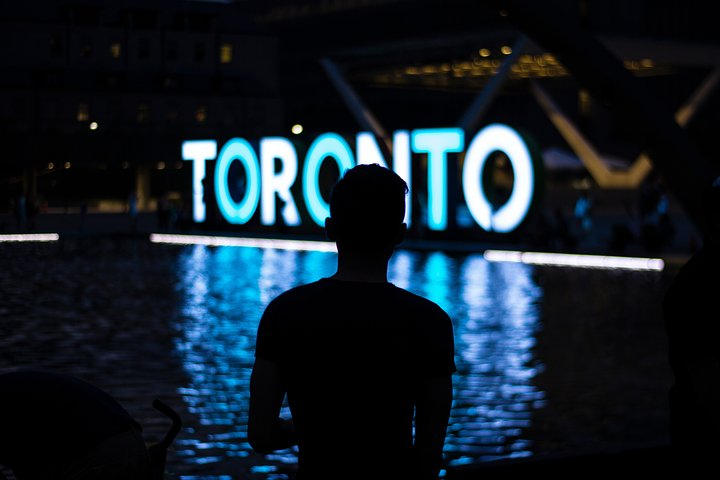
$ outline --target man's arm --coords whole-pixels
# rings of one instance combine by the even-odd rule
[[[452,400],[452,377],[449,375],[424,379],[418,387],[416,403],[415,422],[414,457],[417,470],[415,478],[419,480],[437,479],[443,462],[442,454],[449,418]]]
[[[256,357],[252,373],[250,385],[250,402],[248,428],[248,440],[252,448],[259,453],[266,453],[291,447],[297,443],[295,432],[291,420],[280,419],[279,415],[283,400],[286,392],[282,384],[278,365],[273,362]]]

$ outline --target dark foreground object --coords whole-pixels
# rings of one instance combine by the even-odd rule
[[[170,407],[157,398],[152,405],[172,421],[172,426],[161,441],[148,447],[142,436],[142,427],[111,395],[94,385],[71,375],[43,371],[21,370],[0,375],[0,463],[13,471],[15,477],[22,479],[65,479],[108,480],[112,479],[163,480],[167,451],[180,430],[182,423],[180,416]]]
[[[149,476],[149,480],[160,480],[164,479],[167,454],[167,451],[174,441],[182,426],[182,420],[179,414],[173,409],[159,399],[155,399],[152,406],[172,420],[172,426],[160,442],[153,444],[148,447],[148,454],[150,463],[149,468],[150,469]]]
[[[648,478],[667,475],[671,471],[678,472],[669,445],[614,453],[604,453],[568,456],[535,457],[529,458],[501,460],[458,467],[448,471],[446,480],[473,480],[487,478],[492,474],[496,478],[519,478],[526,475],[530,478],[574,479],[581,478],[601,478],[605,476],[639,473]],[[692,471],[692,465],[686,465],[684,470]]]

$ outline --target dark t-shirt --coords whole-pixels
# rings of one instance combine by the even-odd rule
[[[302,478],[325,478],[335,470],[379,478],[394,471],[406,471],[412,456],[412,429],[415,390],[421,379],[449,375],[455,371],[453,331],[450,317],[435,303],[387,283],[352,282],[323,279],[316,282],[289,290],[271,302],[264,313],[258,330],[256,356],[279,364],[299,441],[299,467]]]
[[[0,375],[0,464],[10,467],[22,478],[38,478],[40,471],[47,466],[79,458],[100,442],[113,434],[141,427],[110,395],[98,388],[76,377],[54,373],[34,371],[18,371]]]

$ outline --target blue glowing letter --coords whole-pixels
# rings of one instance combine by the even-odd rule
[[[285,205],[281,213],[286,225],[295,226],[300,224],[299,214],[290,190],[296,179],[297,173],[297,155],[294,147],[288,139],[280,137],[267,137],[260,140],[260,154],[262,177],[261,208],[261,220],[263,225],[274,225],[276,221],[275,214],[276,192]],[[281,161],[282,167],[279,173],[275,172],[275,158]]]
[[[411,178],[410,143],[408,131],[399,130],[394,132],[393,145],[393,169],[406,183],[408,187],[408,194],[406,198],[406,204],[405,217],[404,221],[408,227],[411,225],[412,185]]]
[[[217,143],[212,140],[199,140],[197,141],[186,141],[182,143],[182,156],[184,160],[188,160],[193,162],[193,220],[196,222],[204,222],[206,217],[206,208],[203,199],[204,193],[203,182],[206,170],[205,165],[206,160],[210,160],[215,158],[217,154]]]
[[[471,142],[466,154],[463,169],[463,189],[468,208],[475,221],[485,230],[506,233],[512,231],[522,222],[530,207],[533,196],[534,182],[534,169],[530,152],[522,138],[515,130],[503,124],[492,124],[482,129]],[[514,172],[514,183],[512,192],[506,204],[494,212],[480,184],[480,180],[485,163],[490,154],[495,151],[503,151],[508,157]]]
[[[340,171],[340,177],[347,170],[354,166],[354,161],[351,149],[342,137],[334,133],[326,133],[318,136],[309,149],[306,156],[303,175],[303,192],[306,206],[311,217],[317,225],[324,226],[325,219],[329,216],[329,204],[322,198],[318,181],[318,176],[322,162],[327,156],[332,156],[337,163]]]
[[[432,129],[416,130],[412,132],[412,147],[415,153],[428,153],[428,227],[432,230],[441,231],[447,227],[447,165],[446,152],[460,152],[464,144],[464,131],[459,128],[448,128],[446,129]]]
[[[260,177],[258,159],[252,147],[246,140],[239,138],[233,138],[227,142],[221,150],[215,170],[215,193],[220,211],[225,219],[232,224],[243,224],[248,222],[256,210],[260,194]],[[245,193],[241,202],[235,202],[230,193],[228,183],[228,171],[233,160],[239,160],[245,169],[246,178]]]

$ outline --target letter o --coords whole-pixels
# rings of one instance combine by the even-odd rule
[[[325,220],[330,214],[329,205],[322,197],[318,181],[318,176],[322,162],[328,155],[336,161],[340,171],[340,177],[347,170],[354,166],[354,159],[352,151],[347,143],[340,135],[333,133],[325,133],[316,138],[310,147],[306,155],[303,173],[303,194],[308,212],[315,223],[320,226],[324,226]]]
[[[506,233],[515,229],[524,219],[531,205],[534,189],[534,168],[530,152],[525,142],[517,131],[503,124],[491,124],[482,129],[474,138],[468,148],[465,158],[462,177],[463,189],[468,209],[479,226],[485,230]],[[507,155],[514,173],[513,190],[507,202],[494,213],[492,207],[479,183],[484,166],[490,154],[495,151],[502,151]]]
[[[215,170],[215,192],[220,212],[227,221],[232,224],[244,224],[248,222],[256,211],[260,196],[260,172],[258,158],[253,148],[246,140],[239,138],[233,138],[224,145],[219,155]],[[235,201],[230,194],[227,182],[229,169],[234,160],[239,160],[245,170],[247,181],[247,185],[243,199],[239,202]]]

